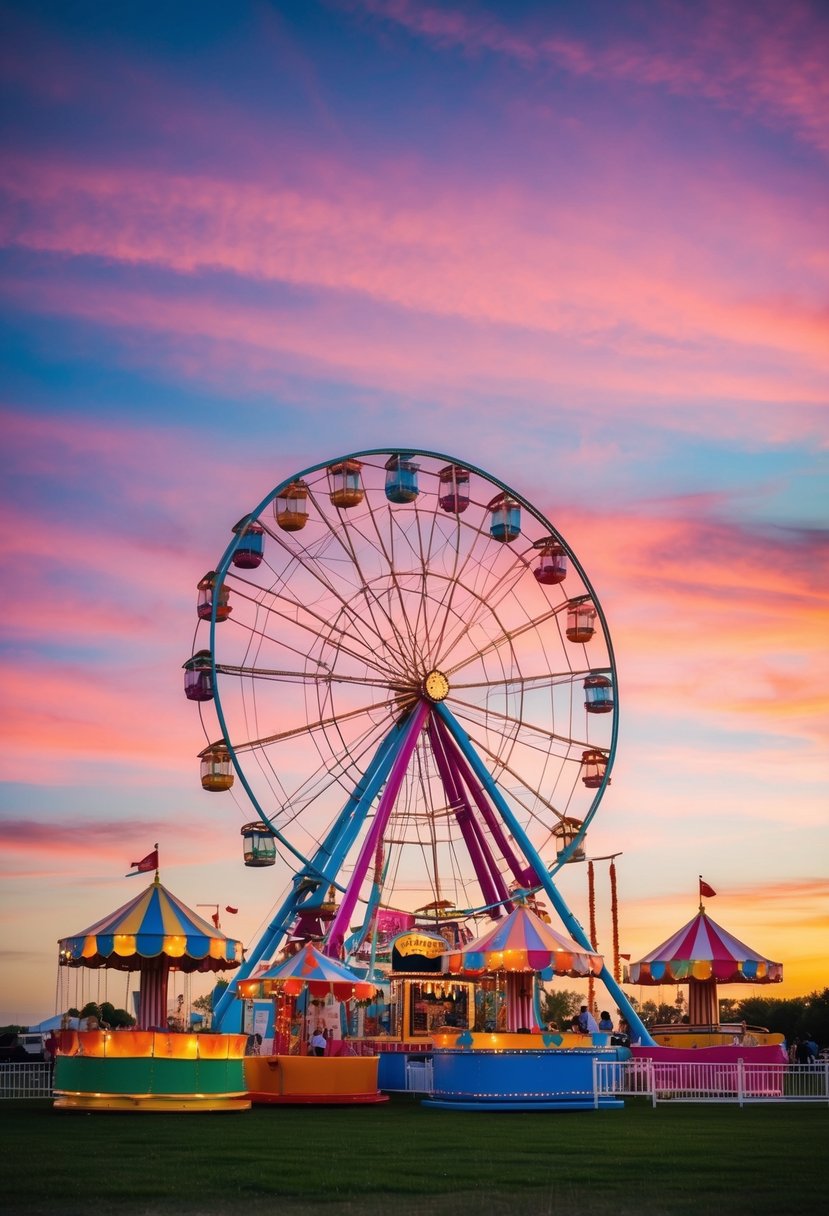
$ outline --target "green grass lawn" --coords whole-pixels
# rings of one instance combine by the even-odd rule
[[[227,1216],[232,1213],[349,1214],[519,1216],[660,1213],[721,1216],[820,1212],[829,1196],[829,1107],[800,1105],[757,1107],[661,1105],[655,1110],[642,1100],[630,1101],[624,1111],[525,1113],[466,1113],[423,1109],[414,1098],[396,1097],[388,1105],[359,1108],[258,1108],[244,1114],[95,1114],[54,1112],[48,1102],[0,1102],[0,1204],[5,1212],[41,1216],[118,1213],[122,1216]]]

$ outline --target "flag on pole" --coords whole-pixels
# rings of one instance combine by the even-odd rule
[[[715,890],[699,876],[699,888],[700,898],[706,897],[708,898],[713,897],[717,894]]]
[[[152,852],[147,855],[139,861],[134,861],[130,863],[132,869],[126,876],[128,877],[158,869],[158,845],[156,844]]]
[[[211,918],[215,928],[218,930],[220,929],[219,914],[218,910],[212,914]]]

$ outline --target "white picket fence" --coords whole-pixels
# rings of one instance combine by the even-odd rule
[[[408,1062],[406,1066],[406,1090],[412,1092],[433,1094],[433,1061],[429,1060]]]
[[[594,1060],[593,1077],[594,1105],[598,1107],[600,1098],[611,1096],[650,1096],[653,1106],[662,1101],[707,1103],[728,1102],[743,1105],[759,1102],[819,1102],[829,1104],[829,1060],[818,1061],[813,1064],[754,1064],[741,1059],[731,1062],[667,1062],[636,1058],[625,1061]]]
[[[650,1098],[653,1106],[665,1101],[706,1103],[727,1102],[743,1105],[759,1102],[805,1102],[829,1104],[829,1058],[810,1064],[751,1064],[741,1060],[725,1063],[705,1063],[693,1061],[665,1062],[643,1059],[612,1061],[597,1059],[593,1061],[593,1098],[597,1108],[601,1097],[645,1096]],[[0,1063],[0,1100],[47,1098],[52,1096],[52,1071],[49,1063]],[[412,1062],[406,1067],[406,1089],[412,1092],[431,1093],[433,1085],[431,1061]]]
[[[50,1098],[52,1094],[52,1065],[47,1062],[35,1062],[31,1063],[0,1063],[0,1099]]]

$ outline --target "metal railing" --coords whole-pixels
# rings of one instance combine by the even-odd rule
[[[829,1105],[829,1060],[820,1060],[813,1064],[753,1063],[741,1059],[726,1062],[664,1061],[643,1058],[624,1061],[594,1060],[593,1071],[594,1105],[598,1107],[600,1098],[610,1096],[650,1096],[653,1106],[662,1101],[674,1101],[703,1103],[730,1102],[742,1105],[754,1102],[821,1102]]]
[[[35,1062],[31,1063],[0,1063],[0,1100],[11,1099],[47,1098],[52,1097],[52,1065],[48,1062]]]
[[[411,1061],[406,1064],[406,1089],[410,1092],[424,1093],[429,1094],[433,1093],[433,1063],[431,1059],[422,1061]]]

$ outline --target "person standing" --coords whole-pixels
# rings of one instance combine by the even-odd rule
[[[311,1052],[318,1057],[324,1056],[326,1051],[327,1040],[321,1027],[318,1026],[315,1031],[310,1041]]]
[[[581,1007],[579,1018],[579,1025],[582,1033],[593,1033],[598,1032],[599,1028],[598,1023],[586,1004]]]

